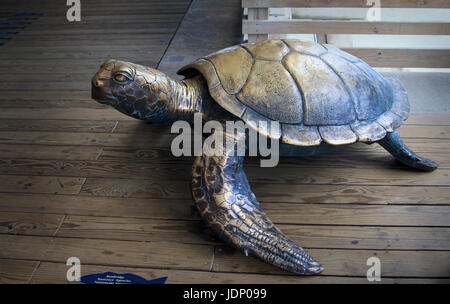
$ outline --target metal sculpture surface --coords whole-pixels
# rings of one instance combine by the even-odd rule
[[[333,147],[351,144],[356,142],[379,143],[398,160],[409,167],[429,171],[436,169],[437,164],[412,152],[402,141],[396,130],[409,115],[409,105],[406,92],[398,80],[384,78],[361,60],[333,46],[291,39],[281,40],[268,40],[254,44],[242,44],[225,49],[202,58],[182,68],[178,73],[187,77],[180,81],[171,78],[160,71],[140,65],[114,60],[106,61],[92,80],[92,98],[112,106],[126,115],[156,123],[169,124],[178,120],[192,121],[195,113],[201,113],[204,121],[215,120],[224,123],[229,120],[241,120],[255,130],[279,141],[289,155],[312,155],[333,150]],[[323,270],[322,266],[300,247],[279,230],[267,217],[249,186],[243,167],[244,156],[237,156],[236,146],[241,136],[224,132],[223,136],[234,141],[235,147],[227,148],[222,156],[196,156],[192,171],[192,196],[203,219],[214,233],[229,244],[280,268],[299,274],[318,274]],[[259,127],[261,122],[278,121],[281,125],[281,132],[273,133]]]

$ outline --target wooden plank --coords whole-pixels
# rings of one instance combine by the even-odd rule
[[[102,176],[100,172],[94,169],[104,167],[109,173],[116,171],[118,176],[141,177],[151,176],[151,172],[146,172],[140,168],[145,165],[165,164],[180,167],[192,165],[192,157],[183,157],[177,158],[173,156],[169,148],[170,142],[163,142],[154,147],[133,147],[137,145],[151,145],[145,142],[135,143],[131,138],[128,146],[123,142],[126,142],[126,136],[111,139],[105,134],[98,136],[85,137],[67,133],[62,133],[67,137],[61,136],[52,139],[37,132],[40,136],[24,138],[19,140],[8,137],[0,139],[0,153],[5,161],[0,163],[4,170],[12,172],[20,172],[20,167],[30,165],[28,170],[33,170],[33,161],[23,159],[50,160],[54,162],[35,162],[35,164],[47,169],[47,174],[62,175],[66,174],[77,175],[83,170],[91,176]],[[398,163],[381,147],[377,145],[356,144],[344,148],[340,151],[328,154],[309,157],[281,157],[278,167],[341,167],[345,168],[354,167],[369,167],[391,169],[397,168],[407,170],[405,166]],[[419,139],[407,139],[406,143],[414,151],[419,154],[433,159],[439,163],[441,168],[449,168],[448,149],[448,141]],[[259,159],[255,157],[246,158],[246,167],[259,167]],[[104,143],[110,145],[104,148],[98,162],[77,162],[74,160],[94,160],[99,154]],[[69,167],[65,167],[63,172],[58,166],[62,165],[61,160],[70,160],[74,162],[66,162]],[[17,158],[16,163],[10,163],[6,159]],[[116,162],[117,170],[113,166],[112,161]],[[55,135],[59,132],[51,132]]]
[[[423,67],[434,68],[450,68],[450,50],[440,50],[418,49],[382,49],[360,48],[344,48],[343,50],[352,54],[360,58],[373,67],[414,67],[419,68]]]
[[[0,234],[8,234],[31,235],[51,236],[55,234],[63,218],[63,215],[49,214],[18,213],[8,212],[0,212]]]
[[[85,60],[83,59],[93,60],[97,59],[101,60],[105,58],[130,58],[128,61],[132,61],[132,58],[147,57],[157,60],[157,58],[162,56],[166,46],[153,45],[142,47],[144,46],[135,47],[131,46],[128,48],[123,47],[118,49],[113,48],[109,49],[97,50],[93,49],[89,51],[78,51],[74,50],[69,52],[64,52],[56,50],[48,51],[35,51],[33,52],[17,50],[12,54],[7,50],[4,52],[0,52],[0,59],[5,60],[32,60],[38,58],[43,61],[48,60],[70,59],[75,60]],[[62,80],[67,80],[76,81],[69,78],[75,75],[66,73]],[[14,81],[14,78],[10,79],[2,75],[1,81],[2,80]],[[32,74],[28,77],[34,77],[34,80],[41,80]],[[48,81],[47,79],[42,79],[43,82]],[[26,75],[22,75],[25,79],[26,80]],[[99,60],[99,65],[102,63]]]
[[[133,5],[154,6],[163,8],[165,6],[162,4],[166,4],[170,6],[181,6],[188,3],[187,1],[177,0],[151,0],[147,1],[137,0],[130,0],[126,2],[122,2],[101,0],[98,0],[94,2],[86,2],[85,9],[93,9],[101,7],[127,7],[133,4]],[[4,0],[5,7],[13,7],[11,8],[19,7],[23,8],[30,7],[39,7],[52,8],[56,9],[59,7],[54,7],[54,3],[50,0],[41,0],[38,6],[36,3],[23,0]],[[59,9],[64,10],[65,6]]]
[[[309,157],[281,157],[278,166],[289,166],[304,167],[311,163],[315,167],[326,167],[330,166],[337,167],[372,166],[380,168],[385,167],[393,167],[397,166],[405,168],[403,165],[397,163],[390,154],[381,147],[375,145],[355,144],[355,145],[344,147],[339,151],[322,155],[317,155]],[[169,148],[144,148],[122,147],[105,147],[100,155],[99,160],[120,161],[126,160],[130,162],[145,162],[149,161],[163,163],[189,164],[193,162],[193,157],[174,157]],[[444,146],[447,142],[439,143],[435,140],[429,141],[413,142],[409,139],[406,140],[408,147],[411,143],[415,146],[411,148],[418,154],[431,158],[439,163],[440,168],[448,168],[450,160]],[[260,166],[259,158],[255,157],[247,157],[245,161],[245,166]]]
[[[262,204],[263,208],[266,212],[269,218],[276,223],[295,224],[313,224],[336,225],[358,225],[381,226],[439,226],[446,227],[450,225],[448,219],[450,215],[450,206],[402,206],[364,205],[338,204],[334,205],[316,204],[263,203]]]
[[[450,23],[434,23],[412,22],[407,23],[401,22],[375,22],[353,21],[341,21],[319,20],[311,21],[295,20],[283,21],[261,20],[256,21],[248,20],[243,20],[243,34],[311,34],[375,34],[398,35],[450,35]]]
[[[74,108],[70,111],[64,108],[54,108],[50,110],[47,108],[31,108],[24,111],[18,111],[14,108],[3,108],[0,112],[0,119],[36,119],[40,117],[45,117],[48,119],[73,119],[96,120],[106,120],[133,119],[119,112],[112,108]]]
[[[406,138],[405,141],[406,145],[412,150],[417,153],[423,154],[430,153],[448,153],[449,142],[447,140],[437,139],[415,138]],[[357,143],[349,146],[343,149],[350,151],[360,151],[368,152],[372,151],[377,152],[381,151],[384,153],[385,150],[379,145],[368,145],[361,143]]]
[[[450,190],[449,187],[425,187],[421,186],[403,187],[377,186],[359,186],[311,185],[297,185],[281,184],[273,185],[261,183],[252,185],[252,190],[260,201],[267,203],[275,202],[292,203],[342,204],[376,204],[385,205],[389,204],[402,205],[449,205]]]
[[[39,236],[0,235],[0,258],[49,261],[54,262],[66,262],[67,258],[74,256],[79,258],[82,264],[91,264],[125,266],[150,267],[182,269],[203,270],[209,270],[211,266],[213,251],[213,247],[208,245],[201,245],[161,242],[142,242],[107,240],[89,239],[59,238]]]
[[[186,182],[179,182],[175,181],[167,182],[155,180],[146,180],[120,179],[88,178],[82,188],[80,195],[108,196],[109,197],[124,197],[145,198],[168,199],[185,199],[189,198],[190,192],[190,185]]]
[[[98,108],[106,108],[105,106],[95,102],[92,102],[90,91],[62,91],[25,90],[14,91],[6,91],[0,94],[0,101],[1,99],[0,107],[16,107],[31,108],[40,107],[39,104],[43,107],[56,107],[60,104],[64,105],[65,103],[72,102],[77,105],[83,101],[83,108],[89,104],[95,105]]]
[[[450,139],[450,126],[446,125],[442,126],[438,126],[416,125],[405,124],[398,129],[402,137],[431,138],[435,138]],[[114,133],[132,133],[143,132],[147,133],[151,132],[155,132],[159,134],[164,133],[170,133],[171,127],[169,126],[159,126],[151,124],[143,124],[143,121],[135,120],[119,120],[117,125],[114,129]],[[415,118],[415,123],[420,124],[420,120]],[[447,124],[450,119],[450,116],[446,116]],[[427,122],[421,122],[424,124]]]
[[[431,138],[450,139],[450,126],[434,126],[412,125],[405,125],[398,129],[400,135],[404,138],[412,138],[410,137],[419,138]]]
[[[374,199],[367,202],[365,197],[358,197],[359,189],[352,187],[342,188],[340,193],[333,197],[333,192],[329,192],[322,187],[312,186],[317,192],[305,195],[279,196],[275,190],[273,194],[274,200],[270,196],[264,197],[264,192],[255,190],[256,195],[268,210],[270,205],[281,208],[279,212],[273,211],[274,215],[282,219],[289,215],[282,212],[295,212],[291,216],[297,224],[314,224],[313,219],[308,220],[308,212],[301,214],[307,204],[312,204],[317,212],[323,211],[329,214],[321,218],[319,214],[313,216],[323,224],[334,224],[333,215],[338,214],[342,225],[351,225],[356,224],[350,219],[354,215],[351,208],[354,204],[358,204],[355,208],[356,213],[364,215],[366,219],[360,219],[358,224],[367,225],[378,223],[377,218],[382,220],[382,215],[372,214],[370,207],[379,205],[387,207],[382,209],[383,214],[391,214],[408,213],[408,206],[420,205],[419,209],[411,208],[414,212],[406,220],[407,225],[413,225],[408,221],[415,217],[422,218],[426,215],[418,215],[416,210],[423,210],[428,213],[438,209],[426,209],[426,205],[449,206],[448,193],[432,188],[420,192],[421,188],[406,192],[396,187],[367,187],[373,191],[380,191],[373,194]],[[191,220],[200,218],[191,198],[179,199],[161,199],[122,197],[85,196],[63,195],[30,194],[0,193],[0,211],[9,212],[52,213],[58,214],[136,218]],[[347,205],[351,206],[346,209],[339,207]],[[418,193],[418,197],[414,197],[414,192]],[[283,221],[288,224],[290,219]],[[324,203],[324,209],[319,208]],[[286,204],[292,204],[291,208]],[[386,205],[393,203],[397,205]]]
[[[358,8],[356,7],[366,8],[370,7],[365,0],[309,0],[305,1],[293,0],[242,0],[242,8],[259,8],[263,7],[272,8],[283,8],[288,7],[295,8],[299,7],[303,8],[312,7],[341,7]],[[382,3],[382,8],[450,8],[450,3],[445,0],[431,0],[427,1],[407,0],[391,0]]]
[[[437,250],[450,250],[450,228],[424,227],[382,227],[358,226],[302,225],[278,224],[277,226],[293,240],[297,243],[310,248],[382,249]],[[166,241],[197,244],[221,244],[206,228],[202,221],[169,220],[108,217],[99,217],[70,215],[65,218],[56,236],[82,238],[145,241]]]
[[[97,30],[116,30],[120,33],[124,30],[134,31],[136,29],[144,29],[157,31],[164,30],[175,27],[174,31],[175,33],[176,26],[179,22],[182,16],[181,14],[172,15],[164,14],[169,17],[163,18],[152,18],[152,15],[146,15],[136,19],[129,19],[131,16],[127,19],[114,19],[114,15],[110,17],[109,21],[103,22],[99,19],[95,22],[86,22],[86,21],[74,23],[68,22],[63,22],[63,17],[57,22],[35,22],[32,26],[28,26],[21,34],[24,33],[28,34],[34,32],[42,31],[44,33],[47,31],[69,31],[74,34],[81,30],[91,30],[94,32]],[[45,21],[44,17],[41,21]]]
[[[185,157],[175,158],[170,150],[166,148],[143,148],[121,147],[104,147],[98,159],[100,160],[119,161],[127,160],[135,162],[136,161],[148,161],[171,162],[175,161],[180,162],[189,161],[193,162],[193,157]]]
[[[6,175],[0,175],[0,191],[3,192],[35,193],[72,194],[78,194],[86,178],[70,177],[62,177],[40,176],[28,176]]]
[[[447,169],[440,169],[429,173],[419,172],[402,168],[374,168],[370,170],[363,168],[322,168],[318,171],[317,168],[304,168],[300,170],[296,168],[262,168],[250,167],[246,169],[248,179],[252,183],[261,183],[320,184],[345,185],[375,185],[410,186],[448,186],[450,183],[450,171]]]
[[[302,246],[310,248],[362,249],[415,250],[450,250],[450,228],[422,227],[372,227],[350,226],[291,225],[281,224],[278,227],[293,240]]]
[[[38,90],[41,88],[45,90],[88,90],[92,87],[89,79],[81,81],[65,82],[64,81],[60,82],[33,81],[26,81],[22,82],[18,81],[14,82],[4,82],[0,83],[0,91],[7,90],[19,90],[24,87],[29,88],[32,90]],[[101,58],[98,62],[101,63],[112,57],[110,56],[106,56]]]
[[[336,204],[328,205],[311,205],[310,200],[307,204],[277,203],[278,199],[270,201],[263,196],[259,196],[266,211],[273,221],[282,223],[311,224],[367,225],[434,226],[447,226],[450,210],[449,206],[397,206]],[[143,179],[140,184],[136,181],[112,179],[108,180],[88,179],[83,187],[81,194],[86,195],[117,197],[149,198],[156,199],[188,199],[190,192],[189,185],[174,183],[151,182]],[[298,201],[304,199],[299,196]],[[337,200],[334,196],[330,200]],[[303,211],[305,207],[307,212]],[[360,203],[361,199],[356,202]]]
[[[442,204],[448,201],[449,187],[428,187],[437,184],[448,186],[448,170],[440,168],[442,179],[415,181],[413,177],[400,179],[394,183],[393,178],[364,180],[360,180],[355,177],[351,180],[347,177],[352,171],[355,176],[359,174],[364,179],[362,173],[368,169],[360,169],[355,173],[356,169],[349,169],[333,168],[334,172],[341,173],[332,177],[325,175],[302,176],[301,173],[294,177],[288,175],[289,182],[281,182],[284,178],[275,176],[273,172],[263,175],[257,173],[248,176],[254,191],[262,201],[289,202],[358,203],[386,204],[390,203],[405,204]],[[190,198],[189,182],[190,178],[187,167],[185,176],[180,176],[180,172],[164,175],[160,173],[140,179],[120,178],[88,178],[82,190],[83,195],[153,198],[167,198],[186,199]],[[1,180],[5,182],[0,191],[13,192],[50,193],[57,191],[61,193],[76,192],[84,179],[83,177],[2,175]],[[393,196],[384,198],[383,191],[387,191]],[[312,168],[307,171],[324,171]],[[392,184],[404,187],[393,188]],[[293,171],[306,171],[307,168],[301,170],[297,169]],[[418,176],[416,172],[407,172]],[[283,171],[288,168],[279,168]],[[331,182],[336,178],[336,182]]]
[[[268,168],[248,167],[246,171],[248,179],[252,183],[295,184],[340,185],[374,185],[419,186],[447,186],[450,184],[449,169],[444,168],[431,172],[426,173],[404,168],[375,168],[368,170],[365,168],[321,168],[320,170],[311,167],[300,170],[298,168],[280,167]],[[156,171],[148,173],[143,170],[140,172],[132,172],[133,176],[128,183],[135,185],[142,183],[143,187],[149,180],[151,183],[161,181],[190,181],[190,166],[158,164],[152,166],[148,164],[147,169],[152,169]],[[108,179],[102,181],[98,181],[99,184],[109,184]],[[98,184],[93,179],[87,183]],[[133,179],[139,179],[135,183]],[[127,183],[124,178],[123,182]]]
[[[150,19],[153,22],[163,22],[166,20],[169,22],[179,22],[184,15],[179,13],[158,13],[136,14],[131,14],[121,15],[119,8],[116,13],[108,16],[104,15],[97,15],[83,16],[82,23],[86,25],[87,24],[127,24],[148,23]],[[68,21],[64,18],[67,16],[45,16],[38,21],[33,23],[33,29],[40,28],[44,25],[60,25],[66,23],[63,21]],[[76,24],[72,24],[72,26],[77,26]],[[85,7],[82,9],[85,10]]]
[[[294,167],[301,168],[308,167],[323,168],[340,167],[353,168],[357,167],[364,168],[399,168],[408,169],[404,165],[395,160],[391,155],[381,149],[373,150],[356,150],[349,147],[333,153],[308,157],[280,157],[278,167]],[[117,147],[104,147],[100,160],[113,160],[120,163],[127,159],[129,165],[133,166],[136,163],[144,164],[148,161],[153,161],[153,163],[173,163],[180,166],[184,164],[189,166],[193,161],[193,157],[185,157],[175,158],[172,154],[170,150],[143,148],[129,149]],[[450,169],[450,160],[447,153],[429,152],[419,154],[425,157],[431,158],[439,164],[439,168]],[[245,161],[245,167],[260,167],[260,159],[256,157],[248,157]]]
[[[89,43],[94,41],[100,45],[125,45],[128,43],[140,43],[138,42],[146,43],[161,39],[170,39],[174,33],[163,33],[141,34],[136,33],[120,34],[109,34],[105,33],[103,37],[105,39],[99,39],[102,35],[73,34],[69,35],[71,39],[67,39],[67,35],[41,36],[42,37],[34,36],[30,36],[23,38],[19,35],[5,45],[8,48],[22,45],[41,46],[45,45],[51,47],[53,42],[56,46],[63,45],[80,45],[85,44],[89,45]]]
[[[101,145],[112,146],[160,147],[170,147],[171,140],[176,136],[174,135],[168,135],[164,134],[155,138],[148,136],[143,137],[138,134],[134,136],[127,134],[92,133],[87,133],[81,132],[77,133],[57,132],[48,132],[0,131],[0,144],[19,144],[72,145],[88,145],[97,146]],[[106,111],[102,118],[105,119],[110,120],[114,118],[113,113],[121,114],[116,111],[108,113]],[[93,109],[86,109],[85,113],[94,112]],[[136,136],[140,136],[138,141]]]
[[[381,205],[367,205],[337,204],[333,205],[319,204],[263,203],[263,208],[271,219],[277,224],[296,225],[345,225],[372,226],[411,226],[448,227],[449,206],[445,206]],[[4,212],[17,212],[50,213],[76,215],[120,217],[129,218],[169,219],[184,220],[198,220],[199,216],[191,200],[159,200],[128,198],[74,197],[68,196],[39,196],[9,195],[5,193],[0,193],[0,210]],[[30,198],[36,200],[30,202]],[[130,206],[126,204],[134,204]]]
[[[65,159],[24,159],[21,154],[16,154],[16,157],[0,159],[0,170],[3,174],[26,175],[67,176],[76,177],[145,179],[154,180],[158,178],[162,180],[172,179],[182,181],[189,180],[192,163],[192,158],[178,158],[171,156],[170,151],[166,151],[166,157],[152,160],[151,157],[133,159],[89,160],[85,158],[80,160]],[[283,170],[298,168],[297,171],[306,170],[313,168],[320,168],[329,172],[337,168],[348,170],[353,169],[360,170],[364,168],[371,168],[379,170],[401,170],[414,172],[398,162],[386,153],[362,153],[345,151],[340,153],[309,157],[291,157],[281,158],[277,167],[280,175]],[[423,154],[439,162],[441,171],[450,169],[450,161],[447,154]],[[246,163],[246,168],[264,171],[260,168],[260,162],[258,158],[250,158]],[[261,178],[265,177],[265,173],[260,173]],[[34,146],[35,151],[41,146]],[[317,183],[323,184],[328,182],[321,181]],[[445,179],[445,171],[441,177]],[[174,179],[175,174],[181,175]],[[156,156],[160,150],[156,149]],[[374,182],[369,180],[367,184]]]
[[[447,115],[443,114],[438,115],[436,114],[411,114],[408,119],[403,123],[408,124],[429,125],[441,125],[446,126],[450,125],[450,117],[447,113]]]
[[[141,24],[136,25],[131,28],[125,27],[124,26],[120,27],[105,28],[98,26],[93,28],[81,26],[77,29],[65,28],[59,29],[59,27],[53,27],[47,30],[33,30],[33,28],[28,29],[21,32],[20,34],[22,37],[48,35],[69,35],[73,34],[78,35],[96,35],[111,34],[115,33],[125,35],[129,33],[138,34],[146,34],[150,35],[156,33],[158,34],[163,33],[174,33],[177,27],[178,22],[173,22],[165,24],[161,23],[150,23],[145,26],[140,26]]]
[[[0,259],[0,284],[21,284],[28,283],[34,270],[36,269],[40,262],[36,261],[14,260]]]
[[[267,20],[268,18],[268,8],[249,8],[248,11],[248,20],[253,20],[251,21],[258,20]],[[267,34],[249,34],[248,37],[248,42],[257,42],[262,41],[269,38]]]
[[[161,277],[168,277],[166,284],[241,284],[244,282],[248,284],[272,284],[276,283],[283,284],[331,284],[335,283],[344,284],[364,284],[371,283],[364,277],[349,277],[327,276],[323,275],[317,276],[274,275],[266,274],[260,274],[224,273],[203,271],[160,269],[107,266],[89,265],[83,264],[81,275],[87,275],[93,273],[101,273],[111,271],[117,273],[132,273],[148,279],[148,280]],[[65,283],[80,284],[77,282],[68,282],[66,278],[68,267],[63,263],[42,262],[32,277],[31,283],[44,284],[67,284]],[[449,283],[450,279],[428,278],[383,278],[381,283],[390,284],[396,283],[403,284],[420,284]]]
[[[417,278],[426,277],[447,277],[450,269],[450,252],[446,251],[397,251],[391,250],[387,251],[383,250],[349,250],[327,249],[309,249],[308,252],[317,260],[321,262],[324,268],[323,275],[344,275],[365,277],[369,267],[366,264],[367,259],[374,256],[379,258],[381,262],[381,277],[413,277]],[[213,271],[224,272],[256,273],[265,274],[281,274],[286,272],[260,261],[252,257],[247,257],[238,252],[234,252],[226,247],[216,249],[214,262]]]
[[[32,194],[0,193],[0,211],[5,212],[20,212],[65,214],[70,215],[101,216],[132,218],[138,218],[198,220],[199,216],[191,198],[184,200],[170,200],[166,199],[162,200],[145,198],[145,199],[117,197],[101,197],[91,196],[40,194]]]
[[[96,36],[78,35],[71,35],[71,39],[64,40],[59,36],[44,36],[40,39],[31,37],[27,37],[27,39],[20,39],[19,36],[12,40],[8,41],[7,47],[4,49],[17,48],[24,50],[31,48],[42,48],[47,47],[51,49],[58,48],[67,48],[74,47],[75,49],[87,47],[85,45],[90,45],[95,48],[105,48],[109,46],[116,48],[126,47],[126,45],[148,45],[153,43],[158,44],[168,43],[173,33],[163,33],[159,34],[145,35],[133,34],[126,36],[118,36],[110,35],[103,40],[96,39]],[[149,18],[147,16],[143,15],[145,18]]]
[[[98,5],[91,2],[83,3],[83,16],[96,16],[113,15],[121,12],[125,15],[150,14],[184,14],[189,4],[189,1],[175,3],[165,2],[156,2],[150,1],[146,3],[142,2],[131,5],[126,5],[114,3]],[[30,2],[24,5],[16,4],[6,5],[2,5],[5,11],[9,9],[11,12],[24,11],[36,11],[45,13],[39,20],[47,18],[50,16],[58,16],[58,13],[62,13],[67,11],[66,5],[56,6],[52,4],[38,4]],[[64,15],[59,14],[61,20],[66,20]]]
[[[277,203],[279,199],[271,201],[263,196],[259,196],[261,201],[270,203],[263,203],[265,210],[273,221],[282,223],[313,224],[367,225],[434,226],[447,226],[450,209],[446,206],[393,206],[371,205],[353,205],[347,204],[343,205],[339,204],[327,205],[316,205],[284,203]],[[109,180],[102,184],[99,180],[88,179],[84,186],[81,194],[86,195],[122,197],[169,199],[187,199],[191,191],[187,185],[183,190],[183,184],[175,184],[163,185],[159,183],[146,181],[140,185],[126,181]],[[304,199],[299,197],[298,202]],[[330,199],[336,200],[335,196]],[[308,211],[304,213],[305,207]],[[356,202],[360,203],[361,199]]]
[[[44,120],[27,120],[5,119],[0,119],[0,131],[46,131],[69,132],[82,132],[105,133],[111,133],[116,124],[116,121],[105,121],[97,120],[93,121],[87,120],[54,120],[50,119]]]
[[[51,47],[47,45],[20,47],[13,45],[14,40],[12,40],[10,44],[7,45],[10,47],[14,47],[16,51],[13,55],[8,47],[1,50],[0,51],[0,57],[4,59],[30,59],[38,57],[43,60],[45,59],[62,58],[71,58],[77,56],[78,59],[87,58],[92,58],[109,55],[115,56],[123,54],[127,51],[135,55],[150,55],[161,52],[167,47],[168,41],[166,42],[158,43],[150,41],[148,45],[140,44],[135,45],[131,44],[129,46],[121,45],[117,45],[109,47],[105,45],[99,45],[91,47],[83,46],[67,46]]]
[[[152,67],[156,66],[162,53],[159,54],[154,54],[151,56],[137,56],[129,55],[121,57],[117,56],[113,57],[107,54],[97,58],[83,59],[79,64],[75,65],[73,63],[74,59],[66,58],[52,60],[54,59],[48,59],[44,61],[40,61],[33,59],[10,59],[2,60],[4,64],[2,66],[0,71],[9,71],[15,73],[27,73],[27,71],[34,71],[38,70],[42,73],[67,73],[67,71],[71,71],[73,73],[87,73],[91,75],[84,80],[85,82],[84,87],[81,83],[75,84],[71,87],[66,84],[66,90],[71,91],[90,91],[90,87],[86,88],[90,83],[90,79],[98,70],[100,65],[105,61],[115,57],[115,59],[133,62],[139,64]],[[30,90],[37,91],[41,90],[43,91],[60,91],[64,89],[61,86],[59,90],[57,86],[48,83],[45,85],[37,85],[27,84],[27,88]],[[11,84],[7,83],[1,86],[9,91],[18,91],[22,89],[19,82],[12,82]]]
[[[45,97],[48,98],[43,100],[38,98],[32,99],[26,98],[26,95],[21,99],[17,99],[13,98],[9,99],[1,99],[0,108],[15,108],[19,111],[28,111],[28,109],[47,108],[49,112],[56,108],[63,108],[72,110],[73,109],[82,108],[105,109],[109,109],[101,104],[91,99],[90,96],[84,97],[83,100],[71,99],[63,99],[63,97],[56,99],[52,99],[49,97]],[[47,119],[43,117],[34,120],[43,122],[44,124]],[[41,95],[46,95],[45,93],[37,91],[33,93]],[[2,119],[7,121],[9,119]]]
[[[68,215],[65,219],[56,235],[60,237],[67,237],[97,239],[128,240],[137,241],[167,241],[180,243],[197,244],[215,244],[217,243],[212,236],[212,234],[208,233],[205,226],[202,221],[196,220],[173,220],[112,217],[99,217]]]
[[[116,13],[108,16],[103,15],[85,16],[82,21],[83,23],[88,24],[92,23],[96,24],[115,23],[127,24],[131,19],[133,23],[143,22],[142,23],[148,22],[150,18],[153,22],[160,21],[168,20],[175,21],[180,21],[183,17],[185,13],[173,12],[169,12],[165,13],[161,12],[146,12],[146,14],[120,14],[120,8],[118,8]],[[45,16],[39,20],[38,24],[53,24],[64,23],[66,16]],[[129,4],[126,6],[133,5],[137,5],[127,2]],[[138,5],[143,5],[142,0],[141,1]],[[146,4],[150,7],[154,4]],[[114,6],[116,4],[113,2],[110,3]]]
[[[134,119],[133,120],[105,121],[100,120],[72,119],[68,120],[64,119],[44,119],[43,118],[22,120],[14,119],[0,119],[0,131],[32,131],[52,131],[75,132],[83,132],[110,133],[114,127],[114,133],[133,134],[140,133],[144,133],[152,135],[165,134],[170,134],[170,126],[147,124],[143,121]],[[11,108],[19,108],[15,111],[25,111],[48,108],[49,112],[56,108],[70,109],[71,112],[81,111],[85,108],[101,109],[109,112],[112,108],[99,107],[95,101],[76,101],[66,100],[52,101],[28,100],[20,102],[6,100],[0,107]],[[429,138],[450,139],[450,126],[417,125],[406,124],[399,129],[400,135],[404,138]],[[124,115],[118,117],[123,119]],[[27,103],[30,106],[26,107]]]
[[[25,74],[27,73],[37,75],[37,74],[44,75],[50,75],[53,73],[64,73],[69,70],[73,73],[84,73],[86,77],[86,81],[88,82],[98,70],[101,64],[105,61],[112,58],[120,59],[126,61],[131,61],[140,64],[152,67],[156,66],[158,62],[153,56],[148,58],[134,58],[126,57],[118,58],[115,56],[104,56],[103,58],[91,59],[92,61],[83,60],[79,65],[74,65],[70,66],[70,63],[65,59],[59,59],[62,61],[60,65],[52,62],[44,62],[34,61],[30,59],[23,59],[11,60],[5,65],[0,66],[0,72],[5,73],[9,71],[12,74]],[[86,90],[66,90],[66,92],[89,92]],[[19,89],[4,90],[1,94],[6,94],[11,91],[21,90]],[[33,91],[50,91],[43,88],[34,88]],[[34,96],[45,96],[44,94],[40,93]],[[54,90],[52,91],[57,93],[59,92]],[[90,100],[89,96],[86,100]]]
[[[146,15],[165,14],[163,15],[178,14],[184,14],[186,10],[186,7],[178,6],[173,6],[165,4],[146,6],[141,5],[117,6],[106,6],[89,9],[85,9],[86,4],[83,4],[83,11],[82,16],[84,17],[93,16],[91,17],[103,16],[108,17],[106,16],[116,15],[121,13],[125,16]],[[35,22],[39,22],[38,20],[44,20],[49,17],[56,17],[61,19],[61,21],[68,21],[64,18],[68,8],[62,5],[58,7],[50,7],[34,6],[22,8],[21,11],[29,11],[31,10],[43,12],[46,16],[41,17]],[[13,6],[14,11],[20,11],[19,7]]]
[[[0,144],[0,155],[2,160],[9,159],[47,159],[70,160],[96,160],[101,151],[101,146],[68,146],[30,145],[22,144],[24,145],[6,144]]]

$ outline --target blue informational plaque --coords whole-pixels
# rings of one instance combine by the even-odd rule
[[[128,273],[120,274],[112,272],[107,272],[103,273],[99,273],[86,275],[81,277],[80,280],[81,283],[90,284],[163,284],[167,281],[167,277],[162,277],[154,279],[148,280],[140,276],[134,274]]]

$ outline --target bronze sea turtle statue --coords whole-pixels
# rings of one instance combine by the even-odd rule
[[[358,141],[368,143],[377,142],[403,164],[420,170],[431,171],[437,168],[437,164],[430,160],[416,155],[402,141],[396,130],[409,115],[409,105],[406,93],[399,80],[384,78],[363,61],[331,45],[291,39],[273,39],[254,44],[248,43],[230,47],[204,57],[182,68],[178,73],[186,78],[182,80],[176,80],[155,69],[131,63],[113,60],[105,62],[92,80],[92,98],[112,106],[126,115],[156,123],[167,124],[180,120],[192,121],[195,113],[200,113],[204,121],[213,120],[241,120],[251,127],[277,141],[288,155],[306,156],[331,151],[333,147],[352,144]],[[215,234],[227,243],[280,268],[299,274],[318,274],[323,270],[322,266],[300,247],[279,230],[267,217],[249,186],[243,167],[244,157],[227,148],[222,156],[196,156],[192,171],[192,196],[203,219]],[[259,127],[261,121],[278,121],[281,126],[280,132],[273,133]],[[223,134],[234,139],[235,145],[238,139],[236,134]]]

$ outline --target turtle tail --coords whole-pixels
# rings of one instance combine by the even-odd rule
[[[235,156],[233,151],[228,151],[222,156],[199,156],[195,159],[192,172],[192,194],[198,210],[203,219],[215,234],[229,244],[241,250],[247,255],[255,256],[273,265],[294,273],[307,275],[318,274],[323,271],[322,266],[317,262],[302,248],[284,234],[270,221],[252,192],[243,169],[243,156]]]
[[[382,139],[377,142],[389,152],[392,156],[400,162],[410,167],[418,170],[427,171],[431,171],[435,170],[439,165],[432,160],[419,156],[412,151],[405,145],[397,131],[393,132],[389,133]]]

